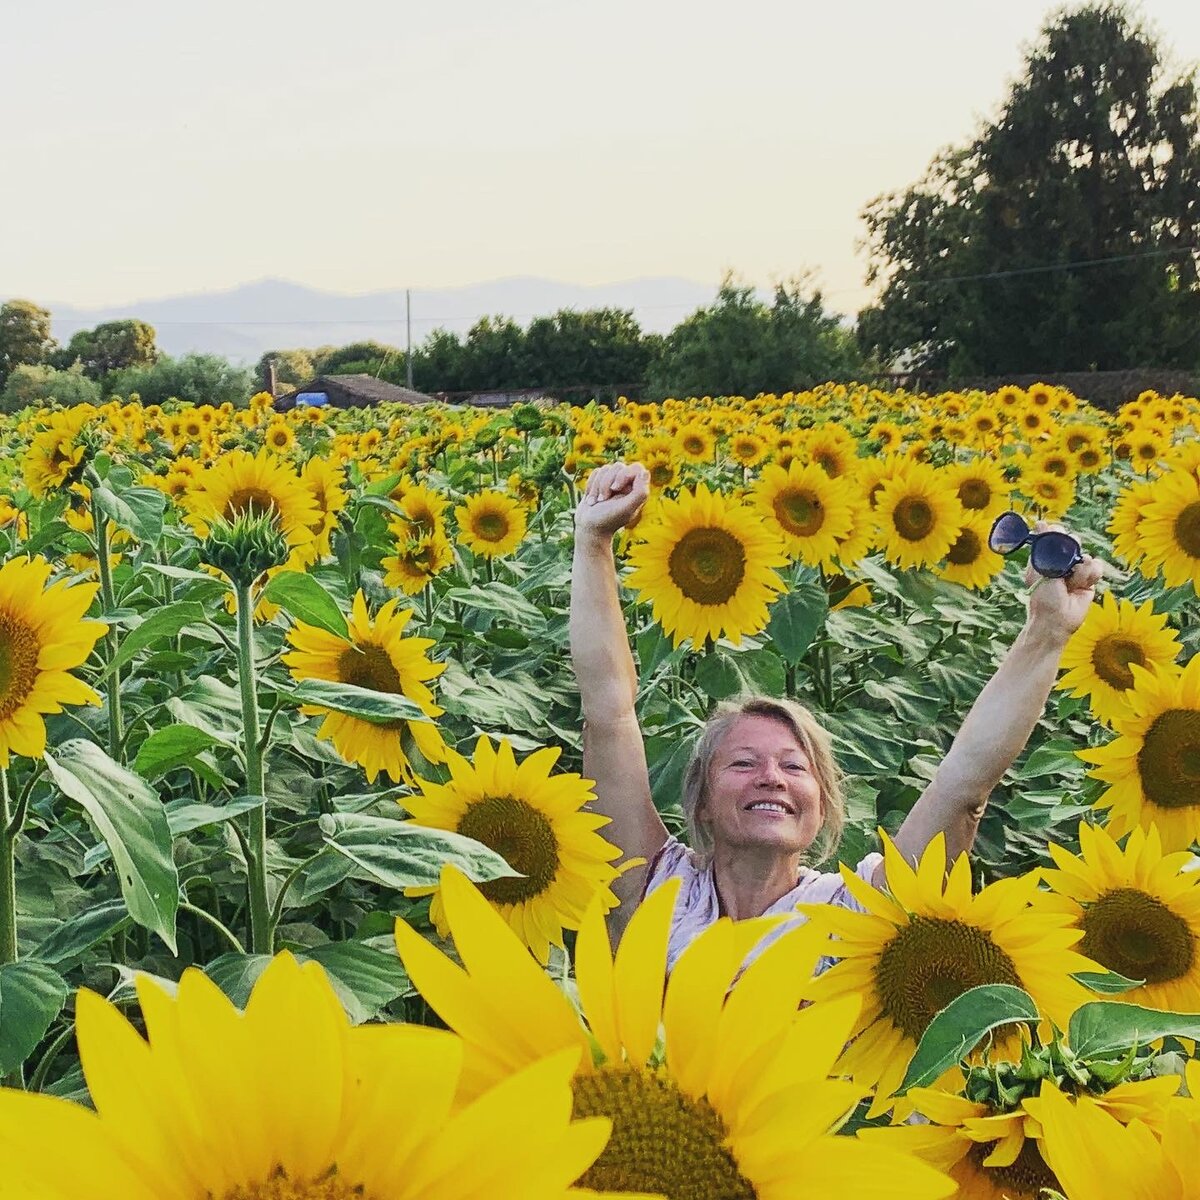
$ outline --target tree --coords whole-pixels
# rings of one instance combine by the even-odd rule
[[[294,388],[311,380],[317,373],[314,368],[313,359],[309,351],[301,349],[269,351],[261,356],[254,369],[255,378],[261,382],[265,381],[267,361],[273,361],[275,368],[276,384]]]
[[[161,404],[173,399],[198,404],[244,403],[254,390],[258,390],[258,383],[251,369],[234,366],[222,357],[208,354],[190,354],[174,358],[163,355],[155,364],[130,367],[112,374],[105,379],[105,391],[123,396],[137,394],[143,404]]]
[[[758,299],[752,287],[740,285],[727,275],[713,304],[692,314],[667,335],[649,377],[650,392],[677,395],[727,395],[798,390],[828,379],[849,379],[860,371],[862,363],[851,332],[843,327],[838,316],[826,310],[819,291],[809,291],[805,278],[778,284],[770,306]]]
[[[55,366],[67,367],[78,361],[87,377],[103,382],[110,373],[134,367],[151,366],[159,359],[160,353],[156,345],[156,332],[152,326],[138,319],[123,319],[103,323],[90,330],[81,330],[73,335],[67,347],[56,356]]]
[[[557,387],[596,384],[622,384],[643,381],[650,356],[639,325],[631,311],[610,308],[583,311],[561,310],[548,317],[533,319],[525,333],[524,356],[528,373],[526,386]]]
[[[51,313],[28,300],[13,299],[0,306],[0,389],[4,386],[9,376],[16,367],[23,364],[32,365],[42,363],[55,347],[51,332]]]
[[[1156,43],[1119,6],[1105,3],[1059,14],[1046,25],[994,122],[984,126],[971,144],[940,153],[921,182],[903,193],[880,196],[865,209],[870,282],[884,283],[880,301],[860,314],[860,340],[872,350],[956,375],[1043,372],[1149,366],[1190,368],[1200,364],[1200,149],[1196,86],[1189,75],[1167,80]]]
[[[99,404],[101,398],[99,385],[85,376],[78,365],[64,371],[44,364],[20,364],[12,370],[0,394],[0,411],[7,413],[17,412],[31,405],[53,402],[69,407],[84,403]]]
[[[316,374],[345,373],[366,373],[375,374],[389,359],[402,354],[397,348],[369,340],[349,344],[326,352],[313,359]]]

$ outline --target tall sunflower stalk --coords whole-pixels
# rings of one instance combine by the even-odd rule
[[[93,499],[90,503],[93,525],[98,575],[104,616],[109,616],[115,612],[116,603],[113,579],[107,516]],[[106,708],[108,723],[109,754],[115,760],[120,761],[124,735],[124,729],[120,690],[120,676],[118,671],[113,673],[106,694]],[[107,662],[111,663],[115,660],[119,647],[116,626],[110,625],[105,638]]]
[[[246,793],[262,800],[250,813],[246,846],[251,953],[270,955],[273,951],[273,935],[267,889],[266,842],[265,742],[259,715],[254,628],[255,584],[269,569],[283,564],[288,556],[287,540],[269,515],[262,516],[250,513],[230,522],[215,521],[201,547],[201,559],[222,571],[232,583],[236,604],[238,681],[243,721],[242,744]]]
[[[15,850],[15,844],[20,831],[20,824],[11,804],[7,770],[0,769],[0,966],[17,961]]]

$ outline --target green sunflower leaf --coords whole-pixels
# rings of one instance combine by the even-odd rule
[[[400,694],[379,692],[346,683],[317,679],[307,679],[279,690],[299,703],[318,705],[376,724],[385,724],[398,720],[421,722],[432,722],[415,702]]]
[[[1125,1053],[1132,1045],[1145,1046],[1148,1042],[1169,1036],[1200,1041],[1200,1014],[1167,1012],[1116,1001],[1097,1001],[1082,1005],[1072,1014],[1068,1032],[1068,1043],[1078,1058],[1102,1057]]]
[[[294,618],[341,638],[349,640],[349,631],[346,619],[334,597],[311,575],[303,572],[283,571],[273,577],[263,592],[265,599],[280,606]]]
[[[48,964],[26,960],[0,965],[0,1077],[16,1071],[35,1049],[65,1004],[69,989],[61,975]]]
[[[54,782],[67,797],[79,804],[109,850],[118,873],[121,891],[131,916],[138,924],[158,934],[174,954],[176,950],[176,918],[179,901],[179,878],[172,854],[172,836],[165,811],[158,796],[144,778],[111,759],[99,746],[79,738],[64,743],[43,757]]]
[[[813,583],[800,583],[777,599],[770,607],[770,619],[766,628],[766,635],[771,644],[787,663],[794,665],[800,662],[825,622],[829,609],[827,596],[821,587]]]
[[[202,625],[206,618],[205,608],[199,601],[185,600],[166,605],[154,611],[122,637],[117,652],[100,676],[101,680],[107,679],[111,674],[128,664],[138,653],[155,643],[174,636],[191,624]]]
[[[1002,1026],[1017,1022],[1036,1022],[1040,1019],[1036,1002],[1022,989],[1008,984],[990,984],[972,988],[957,997],[929,1022],[898,1091],[902,1094],[912,1087],[931,1086],[946,1071],[967,1057],[988,1033]]]
[[[353,863],[356,877],[390,888],[431,887],[438,885],[443,864],[453,864],[476,883],[507,877],[521,877],[498,853],[478,841],[450,831],[425,827],[404,821],[364,814],[326,814],[320,818],[320,828],[327,845]]]

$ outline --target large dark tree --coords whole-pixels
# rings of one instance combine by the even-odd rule
[[[1168,80],[1156,42],[1118,5],[1092,5],[1053,17],[1027,58],[1024,77],[1012,87],[996,121],[984,127],[971,145],[942,152],[921,182],[904,193],[880,196],[865,210],[870,281],[884,284],[879,303],[859,315],[862,344],[886,357],[961,375],[1200,365],[1200,159],[1196,87],[1190,75]]]
[[[35,365],[43,362],[54,347],[51,331],[51,313],[30,301],[17,299],[0,305],[0,388],[2,388],[13,370],[20,365]]]

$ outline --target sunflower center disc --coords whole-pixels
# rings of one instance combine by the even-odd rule
[[[485,512],[476,517],[473,523],[475,534],[487,542],[500,542],[509,533],[509,523],[503,514],[495,512]]]
[[[244,1186],[237,1186],[225,1193],[223,1200],[371,1200],[361,1185],[352,1185],[338,1175],[335,1166],[324,1175],[310,1180],[293,1180],[280,1168],[265,1181]]]
[[[743,545],[736,537],[723,529],[706,527],[689,530],[669,553],[668,570],[673,581],[686,598],[700,604],[716,606],[726,603],[735,595],[745,575],[746,557]]]
[[[348,646],[340,655],[338,661],[338,673],[341,682],[379,692],[394,694],[403,694],[403,684],[397,671],[386,651],[381,647],[374,645]]]
[[[996,1188],[995,1194],[1007,1197],[1011,1200],[1038,1200],[1046,1189],[1061,1190],[1061,1185],[1042,1157],[1035,1139],[1026,1139],[1017,1157],[1012,1164],[1004,1167],[983,1167],[983,1161],[996,1146],[997,1142],[976,1144],[968,1154],[975,1166]]]
[[[1103,681],[1120,692],[1133,688],[1134,680],[1131,666],[1145,666],[1147,661],[1143,648],[1134,640],[1118,634],[1102,637],[1096,644],[1092,653],[1092,664],[1097,674]]]
[[[1190,970],[1195,959],[1195,943],[1187,922],[1157,898],[1137,889],[1123,888],[1107,892],[1085,909],[1081,923],[1085,933],[1078,950],[1109,969],[1132,979],[1141,979],[1149,983],[1160,983],[1184,977]]]
[[[1076,433],[1069,436],[1066,441],[1066,448],[1073,454],[1077,454],[1084,446],[1088,444],[1088,440],[1084,435]]]
[[[671,483],[674,477],[674,470],[669,460],[658,460],[650,464],[650,481],[652,486],[660,488],[665,487]]]
[[[933,1017],[952,1000],[974,986],[999,983],[1023,986],[1009,955],[996,945],[986,931],[956,920],[913,916],[908,926],[898,930],[883,950],[875,969],[876,985],[884,1011],[907,1036],[918,1042]]]
[[[742,1175],[730,1151],[726,1148],[727,1132],[719,1116],[706,1101],[689,1098],[667,1076],[630,1067],[616,1067],[573,1079],[574,1117],[608,1116],[613,1122],[611,1138],[599,1159],[578,1181],[578,1186],[599,1191],[660,1193],[674,1200],[755,1200],[757,1190]]]
[[[842,463],[838,455],[831,451],[819,451],[812,455],[812,461],[822,469],[830,478],[837,478],[841,475],[843,470]]]
[[[1184,508],[1176,517],[1174,524],[1174,539],[1182,550],[1190,557],[1200,558],[1200,503],[1192,503]]]
[[[776,496],[773,505],[774,512],[779,523],[787,532],[795,536],[806,537],[814,535],[822,528],[825,518],[824,508],[819,498],[810,492],[796,489],[785,489]]]
[[[514,870],[521,872],[522,878],[503,878],[478,884],[479,890],[494,904],[513,904],[528,900],[542,893],[553,882],[559,863],[558,841],[546,816],[524,800],[507,796],[490,796],[469,805],[458,823],[457,832],[483,843],[501,855]]]
[[[960,501],[964,508],[975,510],[985,510],[991,502],[992,497],[991,488],[985,480],[976,478],[963,480],[960,484],[957,493]]]
[[[1137,757],[1138,768],[1144,793],[1151,802],[1163,808],[1182,808],[1200,804],[1200,711],[1192,709],[1170,709],[1156,718],[1146,735]]]
[[[893,513],[893,523],[900,536],[910,541],[921,541],[930,533],[934,526],[934,513],[928,502],[919,497],[905,497],[897,505]]]
[[[233,522],[240,516],[272,516],[278,511],[275,499],[268,490],[252,487],[245,487],[234,490],[224,505],[222,516],[228,521]]]
[[[0,613],[0,720],[6,719],[22,705],[32,690],[37,678],[37,664],[40,646],[34,631],[25,623],[10,613]]]
[[[964,528],[948,553],[947,557],[949,562],[954,565],[967,566],[976,562],[980,556],[983,548],[983,543],[979,537],[973,530]]]

